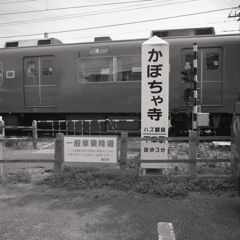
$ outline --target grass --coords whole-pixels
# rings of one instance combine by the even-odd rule
[[[191,192],[202,191],[212,193],[219,195],[223,191],[227,191],[231,192],[235,190],[230,170],[230,163],[222,163],[197,163],[197,174],[213,174],[217,176],[213,178],[203,178],[199,177],[195,178],[185,177],[180,177],[187,174],[188,168],[188,164],[178,163],[169,164],[169,167],[166,171],[167,174],[159,177],[149,176],[139,176],[140,164],[127,164],[127,170],[125,176],[117,169],[95,169],[91,171],[87,169],[65,167],[63,175],[59,181],[55,181],[54,173],[51,171],[46,173],[45,169],[40,169],[42,177],[36,184],[46,184],[52,187],[63,188],[69,190],[78,190],[82,193],[91,192],[101,192],[101,196],[121,196],[126,195],[131,196],[136,195],[160,197],[169,197],[174,198],[185,197]],[[230,158],[230,147],[217,148],[211,143],[200,143],[197,150],[197,158],[208,159],[213,159]],[[25,171],[19,171],[10,175],[3,175],[1,184],[29,183],[35,179],[33,171],[23,170]],[[188,143],[181,143],[169,142],[169,159],[188,159]],[[140,154],[139,142],[129,143],[128,147],[130,151],[128,158],[134,159],[138,159]],[[223,178],[217,175],[228,175]]]
[[[200,142],[197,148],[197,159],[230,159],[231,157],[230,147],[216,147],[210,142]],[[209,162],[197,163],[196,172],[199,175],[230,175],[231,173],[231,163],[221,162],[217,163]],[[182,159],[189,159],[189,144],[187,143],[169,142],[169,149],[168,158],[173,160]],[[173,164],[168,164],[169,168],[165,171],[167,175],[188,175],[188,164],[184,163],[171,163]],[[139,159],[140,155],[140,142],[129,142],[128,150],[134,149],[134,152],[128,156],[128,158],[135,159]],[[140,168],[140,164],[128,164],[129,168]],[[139,154],[136,154],[138,148]]]
[[[109,195],[109,192],[118,191],[118,195],[126,195],[130,196],[137,195],[159,197],[164,197],[179,198],[188,196],[190,192],[202,191],[206,192],[219,194],[222,191],[227,191],[231,192],[235,190],[232,179],[231,177],[219,178],[176,178],[168,176],[156,177],[141,177],[135,169],[128,169],[125,175],[121,174],[119,170],[115,170],[90,172],[75,168],[65,168],[65,172],[60,180],[57,183],[52,176],[50,178],[46,179],[41,183],[49,184],[55,187],[68,189],[69,190],[78,190],[86,192],[102,189],[102,196]]]
[[[30,183],[32,178],[32,176],[29,172],[28,170],[22,170],[18,171],[14,172],[16,173],[9,174],[5,174],[2,176],[1,177],[1,183],[4,184],[11,184],[26,183]]]

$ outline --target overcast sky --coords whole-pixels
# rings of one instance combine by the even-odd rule
[[[200,27],[215,27],[216,34],[232,34],[239,33],[239,18],[228,18],[232,8],[240,6],[239,0],[67,0],[0,0],[0,47],[3,47],[6,41],[13,41],[23,39],[43,39],[46,31],[50,37],[54,37],[59,39],[65,43],[93,41],[94,37],[101,36],[109,36],[114,40],[121,39],[144,38],[149,38],[151,30]],[[236,8],[236,14],[240,13]]]

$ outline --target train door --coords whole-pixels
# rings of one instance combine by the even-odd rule
[[[200,101],[199,103],[203,106],[223,106],[223,52],[222,48],[199,48],[198,51],[198,79],[197,88],[199,88],[198,95]],[[181,69],[183,70],[188,68],[193,67],[193,49],[183,49],[181,57]],[[183,97],[185,88],[191,88],[191,83],[181,83],[181,91]],[[182,97],[181,105],[186,105],[186,103]]]
[[[202,106],[222,106],[223,104],[223,53],[222,48],[206,48],[201,50],[201,59],[202,63],[200,68],[202,73],[201,83],[200,90],[201,102]]]
[[[42,57],[28,57],[24,58],[24,80],[23,84],[24,98],[24,105],[27,107],[56,107],[56,95],[55,91],[56,87],[55,78],[55,68],[54,66],[55,60],[54,56],[46,56]]]

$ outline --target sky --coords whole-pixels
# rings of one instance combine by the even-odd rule
[[[95,37],[109,36],[114,40],[142,38],[149,38],[152,30],[204,27],[214,27],[217,34],[234,34],[239,33],[240,25],[239,17],[229,18],[229,14],[233,15],[240,13],[239,6],[239,0],[0,0],[0,48],[4,46],[5,42],[27,39],[44,39],[44,33],[48,33],[48,37],[53,37],[58,39],[65,43],[84,42],[93,41]]]

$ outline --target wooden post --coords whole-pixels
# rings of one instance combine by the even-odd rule
[[[62,175],[63,170],[64,152],[64,145],[63,141],[64,135],[61,133],[57,133],[56,135],[55,148],[54,159],[55,157],[54,167],[55,179],[58,180],[59,180]]]
[[[38,137],[37,126],[37,121],[35,120],[33,120],[32,125],[33,130],[32,128],[33,140],[33,148],[36,149],[37,149],[37,142],[35,141]]]
[[[196,138],[192,140],[191,138],[189,141],[189,159],[192,160],[196,159],[197,139],[197,131],[189,131],[189,137],[192,137]],[[192,163],[189,163],[188,168],[188,175],[192,177],[195,177],[196,175],[196,162]]]
[[[127,167],[127,143],[128,133],[126,132],[121,132],[121,140],[120,157],[120,170],[121,172],[125,172]]]
[[[2,137],[0,138],[5,138],[5,123],[3,119],[2,121],[2,116],[0,116],[0,134],[2,134]],[[2,150],[4,146],[5,148],[5,143],[4,142],[0,143],[2,144],[1,146]]]
[[[0,142],[0,160],[3,160],[3,142]],[[1,183],[1,178],[3,175],[3,163],[0,163],[0,181]],[[4,138],[3,137],[1,133],[0,135],[0,139]]]
[[[2,116],[0,116],[0,139],[4,138],[3,137],[3,133],[4,133],[3,129],[4,129],[3,127],[4,123],[2,119]],[[0,160],[3,160],[3,144],[4,143],[0,142]],[[0,163],[0,181],[3,175],[3,163]]]
[[[5,138],[5,124],[4,120],[0,121],[2,122],[2,137]]]

